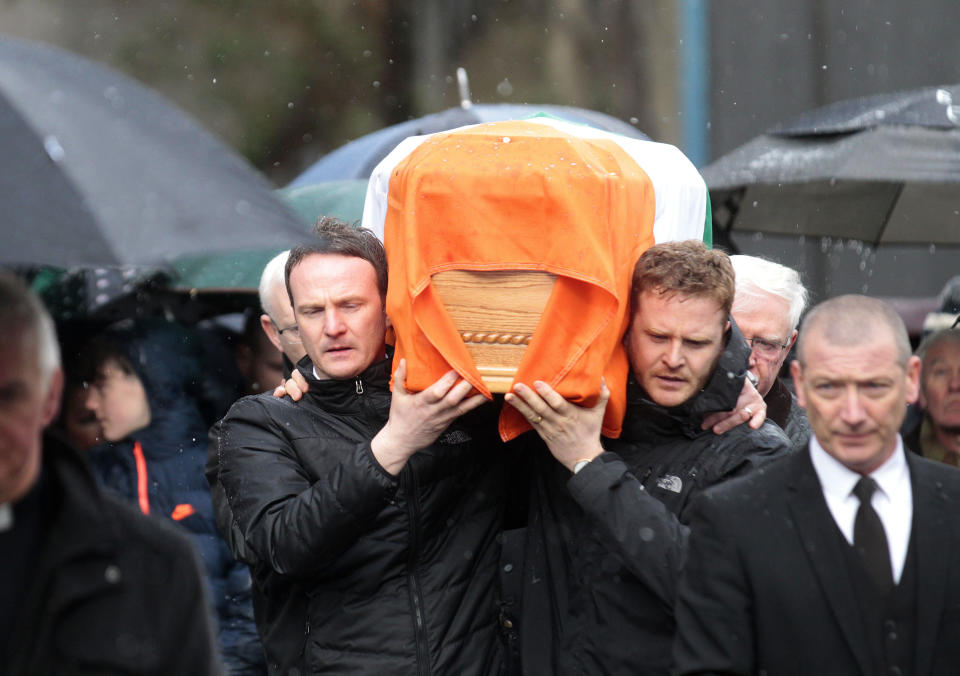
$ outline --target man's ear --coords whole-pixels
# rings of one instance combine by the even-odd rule
[[[47,393],[43,402],[42,419],[44,427],[50,424],[56,417],[60,409],[64,378],[62,368],[56,368],[50,376]]]
[[[803,387],[803,379],[802,368],[799,361],[795,359],[790,363],[790,370],[794,383],[795,394],[797,398],[797,402],[801,407],[806,408],[805,397],[805,393]]]
[[[907,362],[906,373],[906,399],[907,403],[912,404],[917,402],[920,397],[922,402],[922,395],[920,383],[922,363],[919,357],[913,354]]]
[[[788,341],[788,346],[786,349],[788,350],[794,346],[798,337],[798,330],[794,329]]]
[[[279,351],[283,352],[283,348],[280,339],[279,331],[269,316],[265,313],[260,315],[260,323],[263,331],[270,341]]]

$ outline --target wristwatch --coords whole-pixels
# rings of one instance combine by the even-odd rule
[[[591,459],[581,459],[574,464],[573,473],[576,474],[580,472],[583,468],[591,462]]]

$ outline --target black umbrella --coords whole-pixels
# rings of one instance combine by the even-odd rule
[[[714,224],[727,230],[850,238],[876,244],[960,244],[960,84],[867,97],[839,102],[798,116],[722,157],[703,170],[714,207]]]
[[[119,73],[65,51],[35,43],[3,38],[0,42],[0,198],[2,230],[0,265],[44,264],[61,266],[163,264],[180,255],[285,247],[304,239],[304,227],[276,197],[263,177],[194,121],[150,90]]]

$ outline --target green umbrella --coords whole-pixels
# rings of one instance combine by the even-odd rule
[[[173,283],[174,288],[199,292],[256,290],[264,266],[285,247],[280,246],[273,248],[222,254],[181,257],[173,262],[177,276]],[[367,180],[344,180],[320,183],[307,186],[282,188],[274,192],[300,217],[306,230],[310,230],[320,216],[333,216],[352,223],[360,221],[367,185]]]

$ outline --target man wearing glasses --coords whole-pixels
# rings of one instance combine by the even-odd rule
[[[260,303],[264,313],[260,315],[261,327],[272,344],[284,354],[284,377],[288,377],[295,364],[305,356],[306,352],[300,339],[293,311],[286,288],[284,273],[289,251],[284,251],[272,259],[264,268],[258,289]]]
[[[732,311],[734,319],[752,348],[748,369],[757,377],[756,387],[767,405],[767,417],[783,429],[794,447],[805,447],[811,432],[805,413],[786,384],[777,377],[798,335],[797,326],[807,303],[808,293],[795,270],[761,258],[743,255],[730,256],[736,275],[736,288]]]

